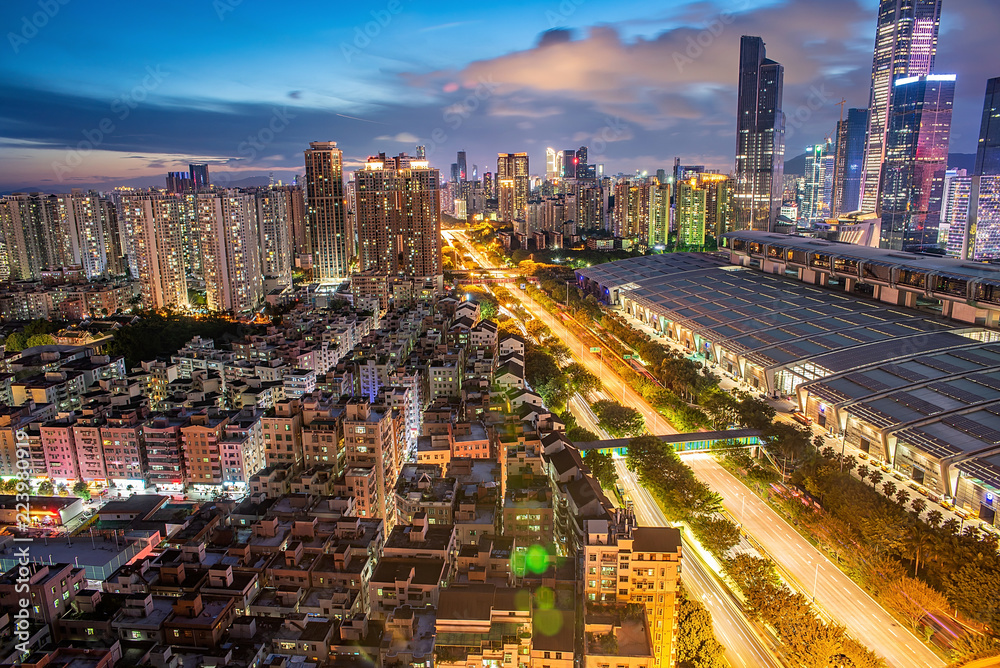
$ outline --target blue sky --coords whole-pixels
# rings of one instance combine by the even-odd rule
[[[54,191],[97,185],[161,185],[164,172],[184,169],[189,161],[209,161],[214,172],[233,172],[236,177],[274,173],[281,179],[301,171],[302,152],[310,140],[336,140],[355,164],[374,152],[412,151],[417,142],[429,145],[434,163],[445,170],[460,148],[485,172],[499,151],[529,151],[534,173],[543,172],[544,148],[587,145],[609,172],[667,168],[678,155],[686,163],[729,169],[734,151],[736,51],[741,33],[763,35],[770,56],[786,65],[785,112],[799,112],[788,139],[789,157],[832,132],[843,96],[850,106],[866,106],[877,0],[709,0],[662,3],[580,0],[556,2],[420,2],[416,0],[377,0],[367,3],[316,2],[266,3],[255,0],[201,0],[168,4],[53,0],[7,1],[0,6],[5,38],[0,46],[0,191],[31,187]],[[992,39],[1000,22],[1000,4],[992,0],[945,1],[937,71],[959,73],[952,152],[974,152],[986,77],[1000,75]]]

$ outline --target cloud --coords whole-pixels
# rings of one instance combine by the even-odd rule
[[[415,144],[419,142],[419,138],[408,132],[401,132],[394,135],[381,135],[374,138],[378,141],[388,141],[411,144]]]

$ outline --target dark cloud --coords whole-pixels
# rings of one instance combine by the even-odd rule
[[[574,34],[572,30],[563,28],[555,28],[543,32],[539,37],[537,44],[537,48],[543,48],[547,46],[569,42],[573,40]]]
[[[45,147],[52,160],[61,160],[107,119],[115,128],[101,137],[98,148],[144,158],[148,170],[182,169],[191,156],[244,171],[302,171],[302,153],[309,141],[335,139],[344,148],[348,164],[357,165],[374,152],[408,150],[402,138],[427,145],[433,163],[445,170],[462,148],[483,172],[495,168],[496,152],[530,149],[535,174],[543,170],[542,148],[589,145],[595,162],[604,162],[608,172],[650,170],[671,165],[673,157],[730,170],[735,146],[735,97],[739,39],[744,33],[763,36],[770,56],[785,65],[784,109],[788,117],[787,153],[790,158],[833,132],[842,97],[850,107],[868,104],[876,3],[872,0],[789,0],[765,9],[746,9],[746,3],[732,2],[740,11],[729,15],[707,1],[684,8],[683,25],[649,37],[628,38],[613,25],[593,27],[585,35],[558,28],[541,34],[535,46],[451,70],[413,71],[380,80],[381,85],[415,88],[432,101],[422,104],[379,104],[364,110],[320,108],[308,104],[317,99],[339,104],[319,89],[288,91],[289,106],[260,103],[216,103],[208,100],[150,99],[121,118],[108,100],[56,93],[0,76],[0,136],[8,145]],[[975,148],[986,78],[996,76],[995,31],[1000,22],[1000,1],[964,0],[945,4],[936,70],[959,74],[951,152],[969,152]],[[22,178],[10,165],[0,176],[0,189]],[[73,174],[83,177],[91,174],[86,157]]]

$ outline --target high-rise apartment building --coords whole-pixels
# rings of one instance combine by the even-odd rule
[[[766,231],[772,229],[780,212],[783,190],[785,116],[782,110],[783,66],[776,62],[766,58],[765,45],[761,37],[743,36],[741,40],[738,96],[737,145],[733,194],[733,211],[734,229]]]
[[[585,520],[584,573],[584,597],[586,603],[611,604],[638,604],[645,608],[653,651],[655,667],[666,668],[674,664],[675,647],[673,643],[677,628],[678,594],[682,559],[681,537],[678,529],[663,527],[637,527],[634,517],[619,510],[612,520]]]
[[[278,188],[269,188],[255,190],[256,215],[258,224],[261,270],[265,276],[276,278],[281,285],[292,285],[292,248],[290,236],[292,230],[291,217],[293,213],[293,190]]]
[[[399,410],[362,401],[351,401],[345,407],[343,424],[345,459],[347,476],[369,480],[374,477],[374,498],[366,494],[367,504],[357,513],[363,517],[379,517],[385,522],[386,532],[390,531],[396,522],[395,497],[394,491],[405,453],[405,418]],[[361,475],[360,471],[370,472]]]
[[[988,79],[985,98],[975,168],[975,175],[1000,175],[1000,77]]]
[[[715,173],[704,172],[676,182],[676,222],[678,246],[695,249],[704,248],[707,235],[716,238],[726,232],[729,218],[729,176]]]
[[[498,154],[496,181],[497,196],[499,207],[500,218],[505,222],[511,222],[524,218],[529,190],[529,161],[527,152]]]
[[[310,149],[305,151],[306,180],[306,198],[308,229],[315,278],[321,282],[340,282],[350,275],[350,264],[354,254],[354,233],[348,228],[343,173],[343,155],[335,142],[310,142]]]
[[[364,168],[354,173],[359,271],[415,277],[433,277],[441,274],[439,169],[430,167],[426,160],[417,160],[404,154],[388,158],[383,154],[369,158]]]
[[[624,179],[615,184],[614,195],[614,203],[612,215],[615,236],[626,238],[637,238],[641,241],[645,241],[648,231],[649,199],[649,184],[643,179]]]
[[[658,178],[656,183],[649,184],[647,231],[646,235],[648,247],[665,246],[668,240],[671,222],[671,200],[672,184]]]
[[[0,207],[0,222],[6,247],[8,271],[11,277],[18,280],[39,280],[43,270],[66,265],[64,219],[59,216],[58,198],[53,195],[17,193],[3,198]]]
[[[883,166],[881,204],[882,218],[881,247],[899,250],[912,246],[937,243],[938,226],[944,177],[947,163],[956,75],[927,75],[896,80],[891,105],[887,119],[886,151]]]
[[[202,192],[208,189],[210,184],[208,165],[205,163],[195,163],[189,164],[190,186],[197,192]]]
[[[837,128],[831,217],[859,210],[861,203],[864,159],[868,125],[868,109],[848,109],[847,118],[838,122]]]
[[[181,196],[152,193],[131,193],[121,196],[120,201],[126,234],[130,240],[131,250],[142,292],[142,303],[147,308],[183,307],[188,304],[184,251],[183,218],[186,214],[184,200]]]
[[[261,250],[258,229],[257,212],[253,195],[234,190],[200,194],[197,197],[197,221],[201,242],[203,275],[205,280],[207,305],[210,310],[244,313],[254,310],[263,300],[263,282],[261,268]]]
[[[929,75],[933,70],[936,52],[942,0],[880,0],[875,40],[869,106],[869,123],[864,168],[864,178],[861,211],[876,212],[882,204],[880,182],[883,175],[882,165],[887,156],[887,133],[894,82],[901,78]]]

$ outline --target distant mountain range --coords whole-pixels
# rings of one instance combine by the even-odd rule
[[[71,186],[58,185],[38,186],[26,186],[0,191],[0,196],[15,193],[30,193],[37,192],[61,194],[70,192],[74,188],[107,192],[118,186],[130,186],[142,189],[152,187],[165,188],[165,176],[155,176],[134,179],[113,183],[76,184]],[[270,176],[262,175],[241,178],[228,183],[228,187],[243,188],[268,185]],[[215,173],[211,173],[210,177],[214,180],[219,176]],[[275,180],[283,178],[275,174]],[[291,182],[289,177],[285,182]]]
[[[976,155],[968,153],[951,153],[948,157],[948,165],[950,169],[966,169],[970,174],[974,169]],[[804,153],[795,157],[785,161],[784,165],[785,175],[805,176],[805,162],[806,154]]]

